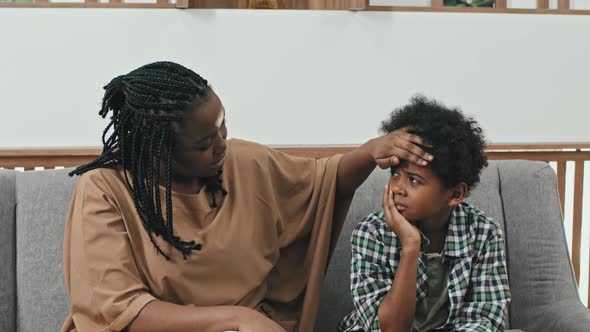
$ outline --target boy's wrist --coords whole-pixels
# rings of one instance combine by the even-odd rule
[[[420,251],[420,241],[414,241],[410,240],[403,243],[402,244],[402,252],[404,255],[413,254],[418,255]]]

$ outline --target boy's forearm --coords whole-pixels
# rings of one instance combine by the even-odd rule
[[[402,249],[401,257],[395,275],[392,286],[381,303],[378,309],[378,314],[381,330],[384,332],[397,332],[401,331],[406,332],[410,331],[414,319],[416,300],[416,285],[419,251],[419,247],[412,246]]]

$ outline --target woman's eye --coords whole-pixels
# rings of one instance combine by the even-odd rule
[[[205,145],[207,146],[201,146],[197,147],[197,150],[200,151],[205,151],[209,149],[210,147],[210,145]]]

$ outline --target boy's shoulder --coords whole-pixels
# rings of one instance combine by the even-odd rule
[[[464,224],[467,229],[464,229],[465,234],[471,234],[470,241],[474,249],[480,252],[490,243],[495,242],[503,242],[503,235],[502,228],[494,218],[489,216],[482,210],[467,203],[461,203],[455,211],[459,211],[458,215],[463,215],[464,220]]]
[[[458,218],[464,219],[465,224],[472,228],[480,229],[483,231],[490,231],[494,232],[499,231],[501,232],[501,229],[496,220],[485,212],[474,206],[468,203],[463,202],[456,208],[453,215]]]

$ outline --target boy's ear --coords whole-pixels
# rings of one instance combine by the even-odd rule
[[[468,189],[467,185],[466,184],[462,182],[453,188],[450,189],[450,193],[451,195],[448,204],[450,206],[454,206],[458,205],[463,202],[466,196]]]

